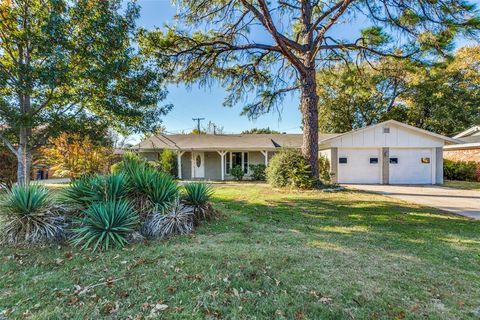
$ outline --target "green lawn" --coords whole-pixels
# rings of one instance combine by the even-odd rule
[[[224,213],[221,219],[201,227],[191,236],[177,237],[169,241],[142,243],[104,253],[93,254],[81,252],[67,245],[38,249],[0,248],[0,308],[7,311],[12,319],[28,316],[32,319],[87,318],[140,319],[152,316],[167,319],[195,319],[214,318],[237,319],[381,319],[478,319],[480,315],[480,222],[440,213],[432,209],[411,205],[378,195],[349,191],[335,193],[278,191],[262,185],[216,186],[215,205]]]
[[[448,180],[444,182],[444,186],[457,189],[470,190],[476,190],[480,191],[480,182],[464,181],[454,181]]]

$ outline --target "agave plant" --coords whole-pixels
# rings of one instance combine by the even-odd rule
[[[15,185],[8,191],[4,200],[1,205],[1,209],[0,234],[3,242],[11,244],[36,244],[50,241],[63,239],[66,235],[66,225],[63,207],[54,204],[51,196],[47,189],[43,186],[35,184],[28,185]]]
[[[178,198],[168,209],[163,212],[158,212],[151,215],[146,221],[142,227],[141,230],[142,235],[148,238],[152,238],[165,239],[172,235],[181,235],[191,233],[194,227],[193,220],[193,207],[181,203]]]
[[[213,195],[214,191],[211,185],[199,182],[195,182],[191,183],[188,183],[183,186],[185,191],[184,196],[186,203],[191,205],[194,207],[195,221],[197,223],[202,220],[209,219],[214,215],[214,210],[208,202]]]
[[[122,173],[117,173],[104,176],[100,175],[86,176],[73,180],[63,193],[63,198],[68,202],[75,205],[80,209],[86,209],[90,204],[102,201],[112,201],[124,198],[128,191],[128,187],[125,175]]]
[[[139,221],[138,216],[129,202],[125,200],[110,200],[108,201],[95,203],[89,206],[85,212],[85,218],[77,220],[78,228],[74,229],[72,243],[77,246],[81,246],[83,249],[90,248],[94,251],[100,248],[106,250],[113,246],[122,247],[127,243],[127,236],[134,232]]]

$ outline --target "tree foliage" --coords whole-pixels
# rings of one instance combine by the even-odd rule
[[[86,175],[91,175],[97,173],[104,173],[108,172],[110,163],[113,153],[111,146],[97,145],[87,136],[83,137],[77,134],[69,135],[65,133],[51,140],[51,146],[43,148],[41,152],[45,162],[51,165],[51,169],[57,177],[64,177],[77,178]]]
[[[143,55],[132,47],[132,41],[135,31],[135,20],[138,15],[138,7],[131,2],[124,3],[120,0],[104,1],[82,0],[71,1],[61,0],[13,0],[0,2],[0,139],[18,159],[19,166],[18,175],[19,180],[27,180],[31,162],[31,151],[38,145],[45,144],[52,131],[58,132],[58,126],[81,120],[80,125],[96,117],[108,124],[122,130],[147,131],[158,125],[161,116],[169,110],[170,106],[159,107],[157,103],[165,97],[166,92],[163,88],[163,74],[154,63],[148,63]]]
[[[319,129],[324,132],[344,132],[377,123],[389,119],[393,119],[442,134],[449,135],[462,131],[480,121],[480,107],[478,103],[480,96],[480,46],[472,46],[459,49],[453,57],[439,60],[432,64],[419,63],[408,59],[400,61],[392,61],[392,59],[382,59],[370,64],[363,63],[357,67],[352,67],[346,64],[340,64],[330,69],[322,69],[318,75],[319,113]]]
[[[480,20],[474,6],[462,0],[412,1],[380,0],[363,1],[343,0],[302,1],[228,0],[196,1],[192,0],[177,0],[180,23],[150,32],[141,32],[140,46],[152,55],[161,59],[168,58],[174,80],[190,84],[196,82],[208,86],[216,79],[229,91],[224,104],[228,106],[244,102],[243,113],[253,118],[265,113],[280,109],[282,100],[288,92],[299,91],[304,133],[302,152],[309,162],[314,176],[318,175],[318,96],[316,92],[316,69],[330,63],[353,57],[366,59],[375,56],[388,56],[397,57],[414,56],[418,58],[450,50],[455,35],[462,34],[474,35],[478,30]],[[342,40],[334,30],[340,28],[348,28],[359,21],[365,22],[366,28],[357,36]]]
[[[242,131],[241,134],[280,134],[280,132],[275,130],[273,130],[268,127],[266,128],[254,128],[247,130]]]

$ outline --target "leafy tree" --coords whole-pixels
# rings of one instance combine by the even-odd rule
[[[455,35],[464,32],[475,32],[480,24],[474,6],[463,0],[411,1],[377,0],[366,1],[342,0],[269,1],[261,0],[216,0],[206,1],[180,0],[175,2],[179,8],[178,16],[181,22],[162,31],[143,32],[139,44],[153,55],[162,59],[166,57],[170,58],[171,66],[175,80],[188,83],[197,82],[208,86],[216,78],[230,92],[224,104],[229,106],[242,101],[250,93],[257,99],[244,107],[244,114],[253,117],[277,109],[286,93],[296,90],[300,91],[300,109],[302,113],[304,134],[302,152],[310,164],[312,176],[318,176],[318,103],[316,71],[319,66],[354,55],[365,58],[378,55],[386,55],[398,57],[417,55],[424,52],[431,54],[448,49]],[[357,21],[367,21],[369,26],[362,31],[360,36],[352,41],[339,39],[332,30],[336,28],[348,28]]]
[[[273,130],[268,127],[266,128],[254,128],[247,130],[242,131],[241,134],[280,134],[280,132],[278,131]]]
[[[387,119],[395,119],[403,122],[406,117],[404,107],[398,105],[400,94],[405,91],[406,74],[410,67],[407,60],[400,61],[389,58],[376,61],[374,65],[365,63],[353,66],[348,63],[340,63],[331,68],[319,69],[317,81],[318,85],[317,90],[319,97],[319,132],[345,132],[377,123]]]
[[[121,130],[147,131],[157,126],[161,117],[171,106],[159,107],[158,102],[164,98],[166,93],[162,86],[163,75],[154,63],[148,63],[138,50],[132,49],[131,42],[135,29],[134,22],[138,15],[138,7],[132,3],[119,0],[104,1],[84,0],[71,1],[63,0],[1,0],[0,5],[0,139],[17,158],[18,166],[17,181],[28,182],[33,150],[36,146],[46,143],[49,136],[58,134],[60,123],[71,124],[76,120],[81,126],[95,117],[102,119],[103,123]]]
[[[472,46],[459,49],[453,57],[439,60],[430,65],[409,60],[395,61],[389,58],[376,61],[370,64],[364,63],[354,68],[344,63],[337,65],[333,68],[320,70],[318,75],[319,113],[319,129],[324,132],[343,132],[383,121],[389,119],[394,119],[445,135],[452,135],[480,122],[480,107],[478,103],[480,95],[480,46]]]
[[[62,177],[77,178],[85,175],[89,175],[97,173],[104,173],[108,171],[110,162],[113,155],[111,147],[96,145],[92,142],[88,136],[81,136],[77,134],[69,135],[65,133],[51,141],[51,147],[43,148],[41,152],[45,162],[52,166],[51,169],[55,172],[55,176]]]

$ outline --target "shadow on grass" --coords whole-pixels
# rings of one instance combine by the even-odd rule
[[[437,209],[420,207],[386,200],[382,197],[376,196],[372,199],[362,199],[362,196],[370,196],[361,192],[349,192],[348,196],[332,197],[317,199],[300,195],[276,198],[267,198],[263,204],[255,203],[245,200],[221,198],[216,200],[217,205],[225,212],[230,212],[231,223],[246,236],[246,241],[254,242],[269,234],[275,235],[276,241],[282,241],[282,233],[286,242],[296,241],[304,242],[306,246],[314,246],[324,249],[349,252],[371,250],[372,252],[386,250],[393,256],[414,258],[433,263],[440,263],[445,259],[456,259],[460,256],[464,257],[461,269],[478,268],[478,258],[480,254],[480,242],[479,238],[480,222],[457,216],[443,213]]]

